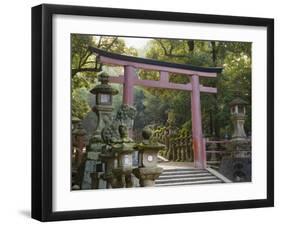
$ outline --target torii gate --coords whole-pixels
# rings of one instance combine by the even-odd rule
[[[192,128],[192,137],[194,156],[194,164],[195,168],[206,168],[206,153],[202,130],[201,108],[200,99],[200,92],[213,93],[217,93],[217,88],[201,86],[198,77],[204,77],[215,78],[222,70],[222,68],[206,67],[201,67],[184,64],[172,63],[155,60],[136,57],[128,56],[107,52],[97,48],[89,47],[89,50],[96,54],[100,62],[104,64],[122,66],[124,67],[124,75],[117,77],[110,76],[109,79],[111,83],[116,83],[123,84],[123,104],[133,105],[134,101],[134,94],[133,89],[135,85],[147,87],[159,88],[176,90],[191,91]],[[136,75],[135,69],[142,69],[158,71],[160,72],[160,81],[146,80],[140,80]],[[169,83],[169,73],[177,73],[186,75],[191,77],[191,82],[187,84]]]

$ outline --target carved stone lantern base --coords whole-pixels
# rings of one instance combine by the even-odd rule
[[[101,161],[105,163],[105,173],[100,177],[107,182],[107,187],[109,188],[110,186],[114,187],[112,185],[115,174],[114,176],[113,172],[112,172],[117,163],[117,155],[116,157],[114,153],[102,153],[104,154],[100,154],[100,157]]]
[[[251,140],[247,140],[245,139],[243,140],[232,140],[230,141],[232,142],[228,143],[227,148],[228,153],[230,153],[230,157],[233,158],[251,158]]]
[[[138,178],[140,182],[140,186],[143,187],[153,187],[155,184],[155,180],[159,177],[163,170],[161,167],[157,167],[149,168],[143,167],[141,168],[137,168],[133,170],[133,174]]]
[[[124,188],[122,187],[131,188],[133,185],[131,173],[132,173],[132,168],[117,168],[113,170],[114,178],[114,182],[113,180],[112,187],[115,188]]]

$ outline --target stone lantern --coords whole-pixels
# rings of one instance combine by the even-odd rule
[[[115,89],[108,84],[109,82],[109,77],[107,73],[103,71],[98,74],[99,80],[101,83],[94,87],[90,92],[95,95],[96,99],[96,104],[93,108],[93,111],[97,114],[98,118],[98,123],[97,128],[94,134],[96,136],[98,136],[98,138],[101,138],[100,135],[102,129],[107,125],[111,123],[112,119],[112,113],[113,109],[112,104],[112,96],[118,94],[118,90]]]
[[[132,180],[131,175],[133,168],[133,155],[135,144],[132,139],[128,137],[128,128],[124,125],[118,125],[118,132],[121,138],[117,139],[112,137],[111,141],[108,145],[104,146],[104,149],[100,156],[102,161],[105,162],[106,167],[105,172],[102,178],[107,181],[111,186],[113,188],[132,187]],[[103,134],[103,138],[106,142],[106,139]],[[104,129],[102,133],[106,132]]]
[[[123,125],[120,125],[119,128],[120,137],[121,137],[120,143],[118,142],[114,144],[112,148],[114,153],[117,158],[117,162],[116,166],[118,166],[113,169],[113,173],[118,180],[122,187],[132,187],[133,184],[131,175],[133,168],[133,154],[135,146],[135,144],[132,139],[128,137],[128,134],[127,127]]]
[[[231,118],[233,123],[234,129],[232,137],[232,140],[245,140],[247,137],[244,129],[244,125],[246,117],[246,108],[247,102],[242,99],[239,96],[229,103],[230,107]]]
[[[223,157],[220,165],[219,172],[221,173],[229,179],[234,182],[247,182],[251,181],[252,173],[251,168],[251,140],[247,138],[246,134],[244,130],[244,124],[246,116],[246,108],[247,102],[238,97],[229,103],[230,107],[231,119],[233,123],[234,129],[233,133],[232,138],[226,145],[226,150],[228,154]]]
[[[108,83],[109,83],[109,76],[106,72],[102,71],[98,74],[99,80],[101,83],[93,88],[90,92],[96,96],[96,105],[112,105],[112,96],[118,94],[118,91],[110,86]]]
[[[103,128],[101,132],[102,141],[103,143],[102,152],[100,155],[101,160],[105,165],[105,171],[102,177],[107,183],[107,188],[113,188],[132,187],[133,154],[135,150],[135,143],[129,136],[128,128],[125,122],[129,119],[134,119],[136,111],[134,107],[126,105],[121,105],[118,111],[117,111],[115,119],[111,123]]]
[[[147,187],[154,186],[155,184],[155,180],[159,177],[163,170],[162,168],[157,166],[157,156],[159,151],[165,149],[165,145],[159,144],[161,143],[156,142],[151,139],[152,135],[152,133],[151,129],[147,128],[145,128],[142,133],[144,141],[138,145],[137,144],[138,156],[138,161],[139,167],[133,170],[134,175],[140,180],[140,186],[143,187]]]
[[[100,185],[99,177],[102,172],[104,167],[100,158],[100,154],[102,151],[104,144],[101,137],[101,133],[102,129],[111,124],[112,120],[112,113],[113,109],[112,104],[112,96],[118,94],[118,90],[115,89],[109,85],[109,75],[103,71],[98,74],[98,77],[100,84],[96,85],[90,92],[95,95],[95,104],[92,108],[92,110],[96,115],[97,117],[95,129],[90,135],[89,142],[88,146],[86,147],[87,153],[87,160],[85,164],[84,177],[82,187],[84,189],[98,188]]]

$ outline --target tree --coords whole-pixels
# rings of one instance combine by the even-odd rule
[[[102,49],[106,51],[122,54],[136,55],[137,51],[133,48],[127,48],[124,41],[122,38],[110,36],[95,36],[76,34],[71,34],[71,65],[72,87],[72,110],[73,116],[83,118],[90,109],[87,96],[89,94],[88,90],[90,90],[95,85],[97,76],[97,72],[101,71],[103,65],[98,61],[96,57],[87,47],[91,46]]]
[[[245,125],[246,131],[251,131],[251,43],[243,42],[212,41],[196,40],[162,39],[155,39],[150,41],[149,45],[145,50],[146,57],[163,61],[209,67],[223,67],[223,72],[215,79],[202,79],[200,83],[207,86],[217,87],[219,93],[215,94],[201,94],[201,108],[202,112],[203,128],[205,136],[223,137],[226,133],[230,134],[231,126],[229,108],[228,103],[238,94],[248,102],[247,111],[248,113]],[[84,94],[95,85],[97,71],[100,71],[102,66],[97,60],[95,56],[89,52],[88,46],[93,46],[108,51],[121,54],[137,56],[137,51],[126,46],[124,40],[120,37],[78,35],[72,35],[72,75],[73,115],[82,117],[87,111],[87,99]],[[177,127],[181,127],[184,131],[190,129],[191,122],[190,95],[188,92],[138,87],[135,91],[135,103],[138,113],[135,122],[134,128],[139,129],[148,124],[155,123],[160,125],[164,125],[167,118],[167,112],[171,110],[174,112],[176,120],[175,122]],[[160,80],[159,72],[143,70],[138,70],[138,76],[142,79]],[[189,76],[170,73],[170,82],[177,83],[190,83]],[[119,96],[118,100],[120,103],[121,99]]]
[[[150,58],[172,62],[193,64],[199,66],[206,66],[223,67],[223,73],[219,75],[216,79],[205,79],[199,82],[205,85],[216,87],[218,88],[218,94],[201,94],[201,105],[204,130],[205,135],[218,137],[223,137],[225,133],[230,133],[231,126],[228,102],[229,103],[234,97],[238,87],[240,96],[250,103],[251,101],[251,43],[241,42],[228,42],[210,41],[188,40],[156,39],[151,41],[146,56]],[[177,116],[178,125],[182,125],[185,116],[185,122],[190,121],[191,116],[189,107],[185,107],[182,103],[190,104],[190,99],[188,94],[181,94],[181,92],[171,95],[171,91],[164,90],[146,89],[151,93],[158,96],[161,101],[165,102],[169,96],[170,100],[168,101],[174,103],[168,107],[173,108]],[[170,81],[183,83],[190,82],[186,76],[170,74]],[[249,104],[247,109],[248,114],[245,126],[246,126],[246,131],[251,129],[251,108]],[[157,79],[158,74],[146,72],[141,74],[144,78]]]

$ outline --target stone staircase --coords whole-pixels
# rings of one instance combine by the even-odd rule
[[[208,169],[199,169],[188,167],[186,168],[164,169],[162,174],[160,176],[155,182],[155,186],[159,187],[160,186],[170,186],[187,185],[206,184],[223,183],[230,182],[221,175],[216,171],[212,169],[206,168]]]

